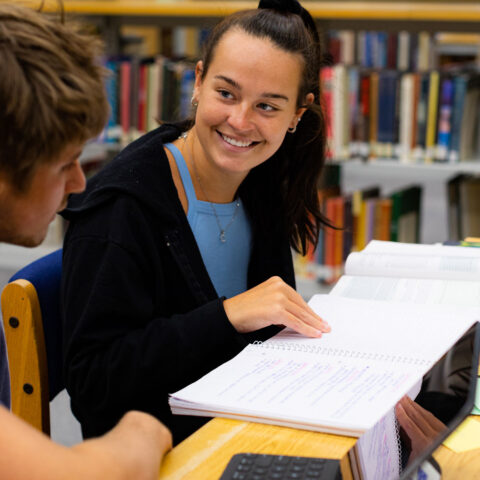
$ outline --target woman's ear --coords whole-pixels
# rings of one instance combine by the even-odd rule
[[[305,102],[302,106],[298,108],[289,126],[289,131],[291,132],[296,130],[296,127],[298,123],[301,119],[304,113],[307,109],[307,106],[313,103],[314,99],[314,94],[312,93],[308,93],[305,98]]]
[[[194,100],[198,103],[198,97],[200,88],[202,83],[203,67],[203,63],[202,61],[198,61],[195,68],[195,80],[193,92],[192,96],[192,100]]]
[[[299,121],[304,113],[307,109],[307,106],[312,104],[314,101],[314,94],[312,93],[308,93],[305,98],[305,102],[304,103],[301,107],[297,109],[296,115],[295,115],[298,120]]]

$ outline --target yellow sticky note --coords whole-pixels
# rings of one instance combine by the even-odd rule
[[[480,448],[480,422],[472,418],[467,418],[444,442],[443,444],[455,452],[460,452]]]

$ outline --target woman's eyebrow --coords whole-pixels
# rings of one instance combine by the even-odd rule
[[[229,84],[233,87],[240,91],[242,90],[242,89],[239,83],[234,80],[226,76],[222,75],[215,75],[214,79],[222,80]],[[286,95],[275,93],[265,92],[260,95],[263,97],[286,100],[288,103],[289,99]]]

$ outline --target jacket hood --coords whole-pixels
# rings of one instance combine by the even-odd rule
[[[172,202],[171,198],[176,198],[176,189],[173,197],[171,191],[165,191],[171,188],[175,189],[173,182],[162,182],[162,186],[167,183],[170,187],[159,188],[159,178],[171,177],[171,171],[163,148],[164,144],[175,140],[182,133],[177,126],[170,124],[165,124],[156,129],[130,144],[98,173],[88,181],[86,190],[79,194],[72,194],[69,199],[67,208],[61,212],[62,216],[68,220],[75,218],[82,213],[95,208],[119,194],[124,194],[134,196],[146,206],[156,210],[161,203],[165,209],[165,202]]]

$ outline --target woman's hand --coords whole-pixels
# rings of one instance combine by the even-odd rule
[[[401,428],[401,433],[404,433],[405,439],[410,445],[411,451],[408,462],[410,463],[413,459],[422,453],[436,438],[441,432],[447,428],[445,425],[430,412],[422,407],[407,396],[405,396],[399,401],[395,407],[395,413],[399,424]]]
[[[288,285],[279,277],[271,277],[270,279],[247,291],[224,301],[224,307],[228,318],[236,330],[241,333],[245,333],[257,330],[270,325],[283,325],[291,328],[304,335],[311,337],[320,337],[322,333],[331,331],[329,325],[316,314],[293,288]]]

